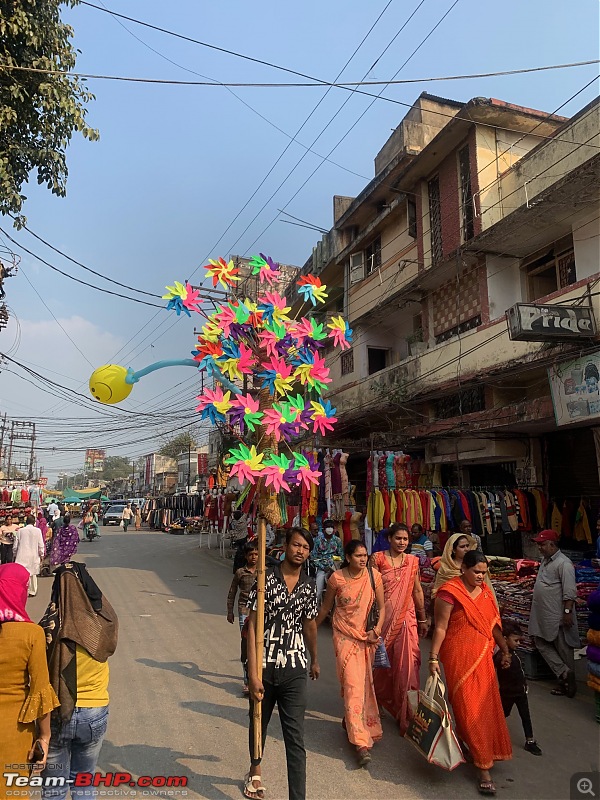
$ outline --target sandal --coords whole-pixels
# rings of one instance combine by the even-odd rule
[[[266,789],[262,784],[262,780],[260,775],[252,776],[248,773],[245,777],[244,782],[244,788],[243,792],[244,796],[253,800],[261,800],[265,797]]]
[[[361,768],[365,767],[371,762],[372,758],[369,750],[365,747],[357,748],[358,764]]]
[[[486,796],[494,796],[496,793],[496,789],[495,784],[491,781],[483,781],[483,780],[479,782],[478,789],[479,793]]]

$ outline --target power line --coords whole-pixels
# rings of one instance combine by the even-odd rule
[[[103,293],[118,297],[125,300],[161,309],[164,309],[164,306],[153,303],[133,297],[128,296],[100,287],[78,278],[60,269],[33,252],[9,235],[5,230],[0,227],[0,232],[17,247],[25,252],[54,271],[78,283]]]
[[[585,61],[488,72],[415,78],[411,79],[346,81],[342,82],[336,80],[330,82],[315,78],[310,82],[225,82],[210,78],[200,81],[187,81],[183,80],[85,73],[43,68],[38,68],[4,64],[0,65],[1,70],[49,74],[86,79],[161,85],[213,87],[220,88],[320,88],[325,87],[345,89],[364,86],[410,85],[419,83],[456,81],[508,76],[574,68],[600,64],[600,58]],[[138,39],[160,56],[166,58],[172,64],[195,74],[199,74],[178,64]],[[112,16],[116,13],[106,9]],[[373,70],[374,63],[369,70]]]

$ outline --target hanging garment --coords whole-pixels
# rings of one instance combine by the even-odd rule
[[[558,508],[556,503],[554,502],[552,506],[551,523],[551,529],[554,530],[560,537],[562,526],[562,516]],[[538,521],[539,523],[539,516]]]
[[[396,477],[394,467],[394,459],[395,457],[393,453],[389,453],[386,457],[386,472],[388,489],[392,490],[396,490]]]
[[[586,509],[582,500],[577,510],[576,514],[574,532],[574,536],[577,541],[586,541],[590,546],[592,543],[592,539],[591,530]]]

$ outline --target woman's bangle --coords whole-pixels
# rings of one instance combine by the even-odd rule
[[[435,663],[439,661],[438,657],[434,657],[430,656],[429,659],[430,664],[432,662],[434,662]]]
[[[422,623],[427,622],[427,617],[421,619],[417,618],[417,622]]]

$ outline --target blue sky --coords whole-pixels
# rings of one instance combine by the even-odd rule
[[[306,150],[294,142],[262,187],[256,189],[290,140],[223,88],[152,85],[91,80],[87,83],[97,98],[89,106],[88,122],[100,130],[101,140],[94,144],[75,136],[68,152],[68,197],[60,200],[33,182],[25,189],[28,226],[56,247],[102,273],[154,293],[173,280],[187,278],[210,256],[262,251],[285,263],[303,264],[319,234],[278,221],[278,207],[327,229],[332,225],[332,195],[356,195],[373,174],[373,157],[408,109],[378,99],[330,158],[365,177],[360,178],[326,161],[295,198],[290,199],[322,159],[309,152],[281,188],[277,189]],[[22,271],[6,284],[9,304],[17,319],[2,336],[2,350],[65,387],[84,393],[92,367],[113,360],[138,369],[162,358],[186,357],[194,342],[192,322],[154,310],[74,284],[23,253]],[[231,2],[207,4],[186,0],[167,4],[151,0],[105,0],[108,8],[225,48],[257,57],[327,80],[334,80],[388,1],[371,2],[306,0],[301,4]],[[406,78],[485,72],[587,60],[598,57],[598,4],[593,0],[569,4],[550,0],[504,5],[461,0],[397,77]],[[83,5],[63,13],[74,28],[78,72],[182,80],[202,79],[194,73],[222,81],[265,82],[295,80],[284,73],[170,37]],[[33,418],[38,422],[40,447],[39,460],[52,480],[59,471],[75,472],[84,462],[77,448],[110,446],[109,453],[136,456],[151,451],[158,423],[146,431],[119,430],[119,423],[98,415],[98,407],[58,403],[49,384],[44,389],[4,371],[0,380],[0,409],[15,419]],[[463,101],[479,95],[552,112],[598,73],[597,66],[466,81],[419,83],[387,88],[384,96],[411,104],[422,90]],[[420,1],[394,0],[342,75],[344,80],[389,80],[453,1],[426,0],[384,56],[377,59]],[[289,134],[294,136],[326,91],[322,88],[234,89],[248,105]],[[312,144],[348,97],[344,90],[332,88],[297,138],[323,156],[333,148],[372,101],[354,94],[316,143]],[[188,409],[188,425],[198,387],[186,370],[162,370],[138,384],[124,407],[134,410]],[[69,273],[87,280],[89,276],[24,233],[12,234],[19,242]],[[595,95],[593,85],[559,112],[572,115]],[[226,234],[227,227],[248,199],[249,205]],[[25,279],[33,282],[57,323]],[[274,192],[274,196],[245,233],[246,227]]]

